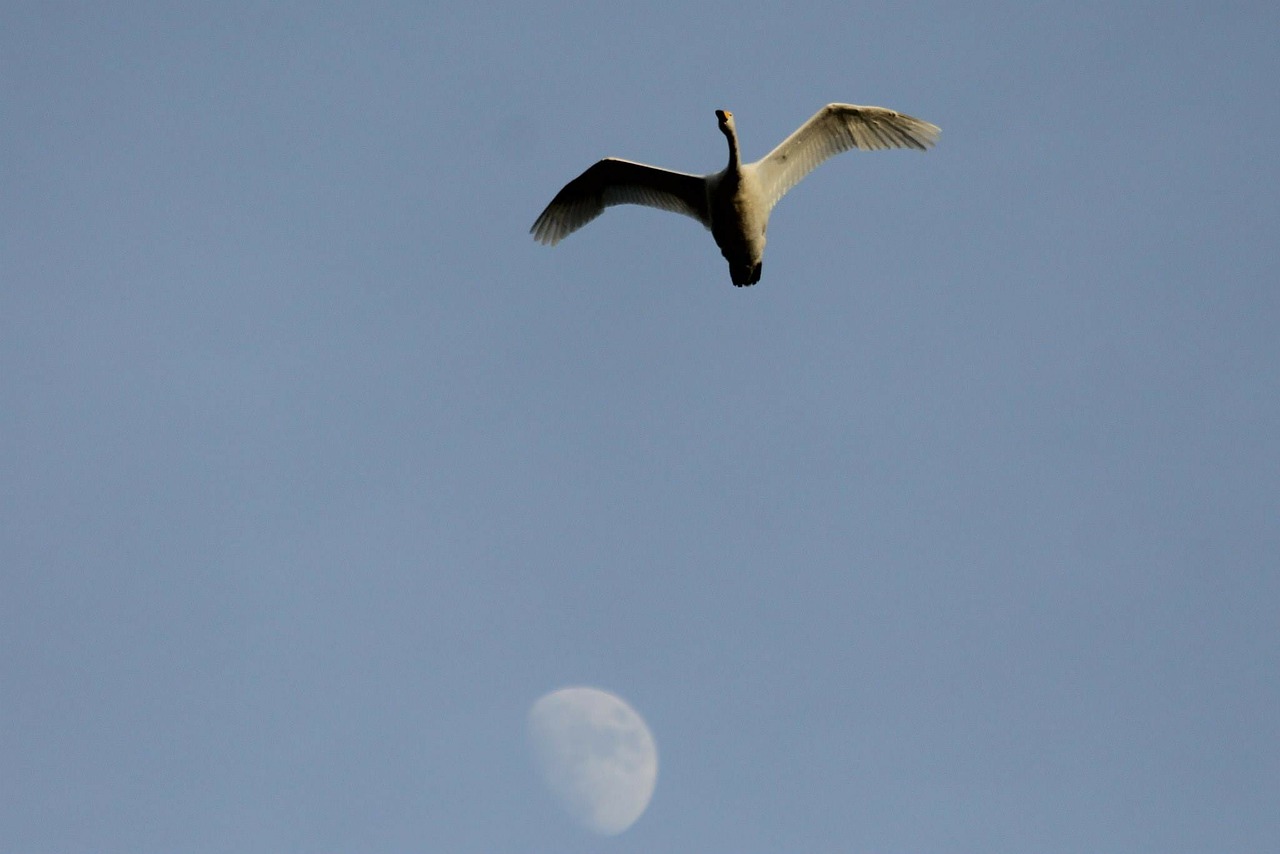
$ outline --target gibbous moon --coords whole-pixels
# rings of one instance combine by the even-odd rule
[[[657,779],[657,756],[655,742],[643,719],[625,702],[609,692],[587,687],[559,689],[540,698],[532,707],[528,716],[529,735],[539,769],[549,788],[571,816],[587,828],[603,835],[617,835],[632,825],[648,807]]]

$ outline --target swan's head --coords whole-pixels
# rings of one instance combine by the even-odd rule
[[[728,136],[736,133],[733,115],[731,111],[720,109],[722,110],[716,110],[716,114],[720,130]]]

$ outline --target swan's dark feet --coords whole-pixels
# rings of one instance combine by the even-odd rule
[[[738,287],[743,287],[753,285],[760,281],[762,270],[762,262],[751,266],[730,266],[731,278],[734,285]]]

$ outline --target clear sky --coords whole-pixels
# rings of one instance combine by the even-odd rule
[[[1280,8],[1274,3],[681,3],[637,4],[232,3],[6,3],[0,42],[0,852],[1255,852],[1280,850],[1280,169]],[[824,164],[775,209],[761,285],[736,290],[709,235],[689,219],[640,208],[614,209],[552,250],[533,243],[527,228],[559,187],[608,154],[699,173],[722,168],[727,152],[713,110],[733,109],[747,159],[757,158],[828,101],[889,106],[943,127],[933,152],[851,152]],[[627,699],[650,723],[662,761],[649,812],[617,838],[591,837],[555,806],[531,765],[523,720],[535,698],[564,685],[595,685]]]

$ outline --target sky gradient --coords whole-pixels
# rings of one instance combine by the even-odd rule
[[[1158,3],[661,3],[616,10],[590,3],[513,7],[231,2],[215,4],[8,3],[0,41],[0,852],[69,852],[1254,852],[1280,849],[1280,255],[1278,6],[1259,2],[1196,8]],[[713,110],[734,110],[745,158],[756,159],[828,101],[890,106],[943,128],[934,151],[848,152],[821,166],[775,208],[761,284],[736,290],[710,236],[689,219],[641,208],[615,208],[552,250],[533,243],[527,228],[563,183],[609,154],[695,173],[721,169],[728,155]],[[566,685],[594,685],[625,698],[651,726],[662,762],[650,809],[627,833],[605,840],[575,826],[542,787],[524,739],[525,714],[537,697]]]

